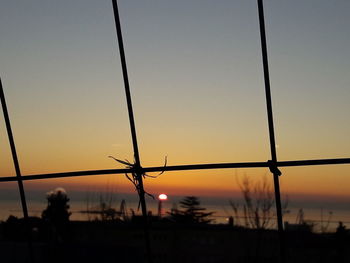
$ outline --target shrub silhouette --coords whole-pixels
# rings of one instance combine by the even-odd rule
[[[274,217],[276,216],[274,208],[275,202],[274,193],[272,187],[268,182],[265,175],[262,180],[254,182],[250,180],[250,178],[245,175],[241,182],[237,179],[237,181],[241,191],[244,203],[242,207],[243,213],[244,222],[244,226],[248,228],[261,229],[266,229],[271,227],[274,223]],[[237,223],[240,223],[239,204],[232,201],[229,202],[235,214],[236,219]],[[285,200],[282,205],[282,213],[284,214],[290,212],[287,210],[288,204],[288,197],[284,197]]]
[[[50,222],[57,227],[61,225],[63,225],[69,221],[69,218],[71,214],[68,210],[71,207],[68,205],[69,199],[66,192],[63,188],[56,188],[56,189],[47,193],[47,198],[46,196],[48,203],[47,207],[42,213],[42,219]]]

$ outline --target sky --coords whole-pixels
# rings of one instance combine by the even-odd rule
[[[200,163],[266,161],[270,158],[257,8],[255,0],[180,0],[176,1],[138,0],[120,0],[119,4],[142,166],[162,166],[167,155],[169,165]],[[31,174],[98,169],[123,168],[107,156],[132,160],[132,147],[111,0],[78,0],[0,0],[0,73],[8,105],[22,173]],[[350,48],[349,19],[350,2],[346,0],[265,0],[265,15],[278,160],[287,160],[350,157],[350,125],[348,120],[350,93]],[[151,192],[167,191],[176,194],[234,195],[238,188],[237,177],[245,174],[259,180],[270,173],[266,169],[167,172],[156,179],[146,179],[145,186]],[[335,196],[350,199],[350,165],[333,166],[286,168],[282,169],[281,190],[295,196]],[[122,191],[133,191],[128,181],[122,176],[93,176],[91,177],[48,180],[26,183],[25,187],[45,189],[57,184],[77,189],[105,186],[109,179]],[[15,176],[2,115],[0,121],[0,176]],[[4,189],[12,184],[1,184]]]

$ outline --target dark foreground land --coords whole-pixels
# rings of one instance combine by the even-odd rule
[[[227,225],[186,225],[160,221],[151,223],[150,236],[153,262],[178,262],[182,263],[211,262],[278,262],[279,247],[278,232],[271,230],[256,230],[234,227]],[[56,229],[38,219],[31,219],[31,230],[33,258],[35,263],[50,262],[109,262],[146,262],[144,234],[142,223],[137,221],[131,222],[109,222],[97,221],[71,222],[60,229]],[[308,231],[296,230],[286,232],[287,256],[287,262],[315,263],[324,262],[350,262],[350,237],[347,232],[330,234],[315,234]],[[29,262],[29,247],[26,240],[24,223],[20,219],[0,224],[0,262],[8,263]]]

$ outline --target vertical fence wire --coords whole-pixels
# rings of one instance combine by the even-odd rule
[[[29,253],[30,255],[29,259],[32,263],[33,261],[32,243],[31,238],[31,230],[29,224],[28,215],[28,211],[25,194],[20,167],[17,154],[15,143],[13,135],[9,116],[2,84],[1,77],[0,80],[0,97],[2,108],[4,118],[10,146],[14,165],[15,169],[16,175],[20,196],[23,215],[25,221],[27,234],[28,238]]]
[[[0,96],[4,118],[10,146],[14,165],[16,174],[21,201],[22,209],[24,218],[27,220],[28,218],[28,211],[27,207],[25,194],[24,189],[21,172],[20,168],[16,149],[13,135],[9,116],[8,112],[4,93],[1,78],[0,81]]]
[[[139,189],[138,189],[144,223],[144,229],[145,235],[146,247],[148,258],[148,263],[152,262],[151,254],[150,241],[150,237],[148,225],[147,210],[145,199],[145,193],[143,183],[143,173],[141,165],[139,151],[137,142],[137,138],[135,124],[131,96],[129,82],[127,67],[124,48],[122,32],[120,23],[120,19],[118,5],[117,0],[112,0],[116,28],[119,50],[120,58],[122,69],[125,90],[127,103],[130,126],[132,138],[134,153],[135,163],[135,167],[138,184]]]
[[[283,220],[280,189],[279,178],[281,174],[277,166],[277,158],[275,138],[273,116],[272,104],[270,84],[269,69],[267,50],[266,36],[264,14],[263,4],[263,0],[257,0],[258,5],[259,23],[262,55],[264,76],[266,103],[268,119],[268,124],[270,144],[271,156],[270,166],[270,170],[273,175],[274,182],[275,198],[276,207],[277,215],[277,220],[279,236],[280,250],[280,262],[285,262],[285,241],[283,225]]]

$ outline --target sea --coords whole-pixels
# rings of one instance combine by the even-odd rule
[[[290,199],[285,211],[283,221],[292,224],[297,224],[302,211],[303,217],[306,222],[313,225],[313,232],[335,232],[340,222],[350,229],[350,203],[337,200],[320,201],[314,200],[297,200]],[[69,203],[71,215],[70,220],[90,220],[99,219],[99,215],[85,213],[89,210],[99,210],[102,201],[119,211],[123,199],[126,205],[126,210],[130,215],[132,210],[137,214],[141,214],[138,197],[136,193],[98,192],[74,191],[67,194],[70,199]],[[200,206],[204,208],[209,212],[214,212],[211,218],[215,224],[227,224],[230,217],[234,218],[235,224],[240,225],[244,225],[243,200],[228,197],[206,196],[198,196],[200,202]],[[1,189],[0,194],[0,221],[6,221],[10,215],[21,217],[23,216],[22,208],[18,192],[10,189]],[[27,205],[30,216],[35,216],[40,217],[43,210],[47,207],[46,192],[39,190],[26,190]],[[179,208],[179,201],[185,196],[168,196],[168,200],[162,201],[161,210],[162,216],[167,216],[172,208]],[[159,201],[157,197],[146,196],[147,208],[152,214],[157,215],[159,210]],[[269,227],[273,229],[277,228],[275,213],[275,206],[272,210]],[[238,208],[238,213],[235,213],[230,203],[230,201],[235,203]]]

